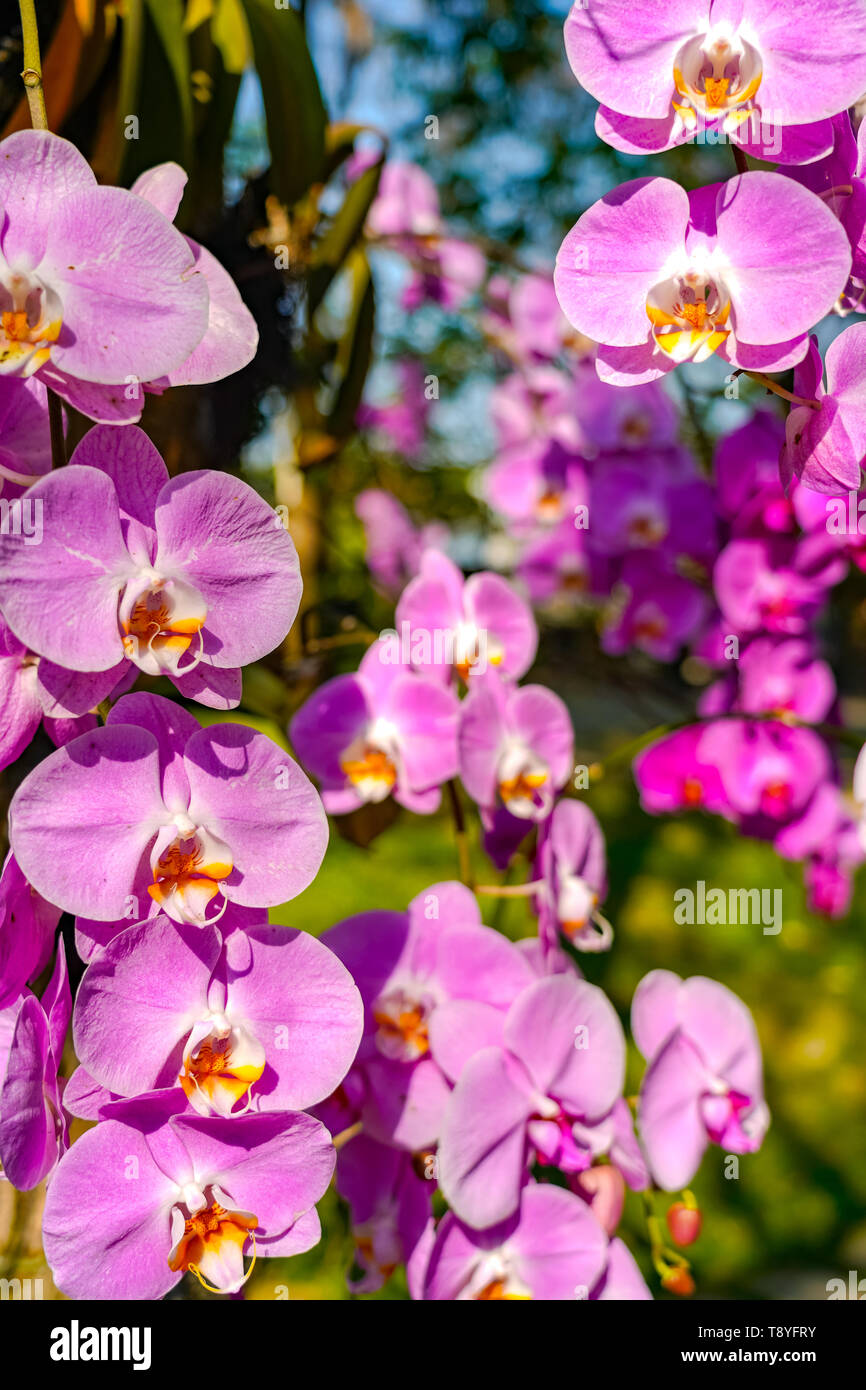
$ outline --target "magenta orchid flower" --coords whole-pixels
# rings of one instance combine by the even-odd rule
[[[505,579],[491,572],[479,572],[464,580],[462,572],[441,552],[427,549],[422,556],[418,575],[406,587],[395,610],[398,635],[407,633],[412,664],[423,672],[448,680],[453,669],[467,682],[489,667],[495,667],[501,674],[515,680],[524,675],[534,659],[537,645],[537,628],[529,607]]]
[[[355,1262],[361,1270],[360,1278],[348,1280],[352,1293],[369,1293],[381,1288],[397,1266],[409,1263],[427,1227],[435,1181],[416,1172],[414,1156],[359,1134],[337,1153],[336,1189],[349,1206],[355,1250]]]
[[[389,446],[409,460],[414,461],[420,454],[424,443],[427,417],[431,407],[425,391],[425,373],[422,364],[414,359],[404,359],[398,364],[397,371],[399,390],[395,399],[385,404],[362,403],[356,415],[357,425],[363,429],[369,428],[379,433]]]
[[[542,821],[550,813],[557,792],[565,785],[573,768],[573,733],[569,712],[559,697],[542,685],[529,685],[517,688],[506,685],[496,672],[490,671],[476,677],[462,706],[459,736],[460,775],[467,792],[481,807],[491,811],[501,805],[517,819]]]
[[[591,810],[582,802],[564,799],[558,802],[539,835],[538,868],[543,883],[539,891],[539,934],[549,951],[559,952],[559,934],[563,933],[575,948],[582,951],[608,950],[613,941],[613,931],[608,921],[599,913],[599,903],[606,897],[607,887],[605,844],[601,828]]]
[[[6,767],[21,755],[42,723],[55,746],[60,746],[97,725],[96,715],[85,713],[94,706],[91,678],[67,671],[38,657],[19,642],[0,616],[0,699],[4,712],[3,726],[0,730],[0,767]]]
[[[382,489],[366,489],[355,498],[355,512],[364,527],[367,564],[375,585],[389,597],[396,598],[409,580],[418,573],[421,555],[428,547],[441,548],[447,542],[447,529],[435,521],[417,529],[405,509],[395,497]]]
[[[662,552],[672,557],[687,556],[705,564],[711,563],[717,552],[716,524],[712,503],[712,492],[707,481],[698,475],[693,461],[683,453],[672,451],[658,454],[642,453],[639,463],[624,455],[610,455],[597,463],[593,472],[590,508],[589,543],[604,554],[622,555],[633,550],[652,550]]]
[[[324,933],[322,940],[348,968],[364,1000],[364,1032],[353,1071],[363,1079],[358,1106],[365,1133],[380,1141],[415,1150],[436,1142],[450,1089],[449,1080],[455,1049],[465,1057],[475,1042],[482,1046],[511,1003],[534,978],[531,969],[513,945],[496,932],[482,925],[474,895],[461,884],[450,882],[431,886],[411,902],[407,912],[369,911],[347,919]]]
[[[325,808],[332,814],[345,814],[368,802],[378,803],[392,794],[397,802],[417,814],[430,814],[439,807],[441,784],[457,774],[456,734],[459,708],[456,696],[439,682],[415,672],[402,660],[399,639],[384,637],[371,647],[362,659],[357,673],[333,678],[320,687],[293,717],[289,729],[291,742],[302,762],[319,782]]]
[[[565,23],[566,50],[576,78],[602,104],[596,120],[596,134],[618,149],[631,154],[665,150],[697,136],[715,143],[727,137],[758,158],[796,164],[820,157],[832,147],[832,130],[828,118],[854,104],[866,85],[866,56],[861,9],[855,0],[838,0],[825,11],[819,33],[808,0],[792,0],[782,8],[770,0],[746,0],[734,5],[713,0],[656,0],[636,12],[627,0],[577,0]]]
[[[866,131],[861,123],[856,139],[848,112],[844,111],[832,119],[834,142],[832,152],[825,157],[805,165],[786,167],[781,171],[814,192],[823,199],[838,218],[848,236],[853,258],[851,276],[834,310],[842,316],[862,310],[866,301],[866,179]]]
[[[100,187],[84,157],[67,141],[45,131],[26,130],[4,139],[0,199],[4,212],[0,282],[3,316],[0,340],[0,371],[25,376],[39,373],[42,380],[88,416],[104,390],[91,390],[129,381],[141,383],[168,375],[189,359],[207,331],[209,297],[206,276],[198,272],[189,244],[158,209],[133,193],[118,188]]]
[[[66,911],[103,921],[120,921],[133,908],[136,920],[161,910],[176,921],[203,925],[231,902],[247,907],[267,907],[293,898],[311,882],[320,865],[327,842],[327,822],[319,797],[299,767],[269,737],[233,723],[203,728],[177,703],[144,693],[124,696],[110,711],[105,725],[76,739],[41,762],[20,785],[10,808],[10,839],[21,870],[44,897]]]
[[[703,725],[694,725],[663,737],[638,754],[632,767],[644,809],[651,814],[656,814],[699,809],[731,818],[733,813],[718,767],[702,751]]]
[[[315,1205],[327,1188],[334,1168],[334,1151],[325,1128],[307,1114],[285,1112],[229,1118],[176,1113],[186,1099],[178,1089],[126,1102],[117,1117],[100,1122],[77,1140],[58,1167],[48,1192],[43,1223],[44,1250],[58,1287],[72,1299],[160,1299],[190,1270],[208,1287],[220,1293],[236,1292],[247,1281],[253,1256],[290,1256],[310,1249],[321,1236]]]
[[[63,1083],[58,1076],[72,1005],[63,941],[59,940],[53,974],[40,999],[26,990],[15,1004],[0,1012],[0,1109],[0,1165],[6,1178],[19,1190],[29,1190],[47,1178],[68,1146],[67,1122],[61,1102]],[[8,1036],[8,1051],[2,1039]]]
[[[16,1001],[27,983],[37,977],[47,965],[51,957],[56,929],[61,911],[41,897],[28,883],[11,852],[7,857],[0,876],[0,1009],[6,1008]]]
[[[229,1115],[251,1107],[260,1110],[300,1110],[322,1101],[339,1085],[355,1056],[362,1029],[362,1001],[345,967],[325,946],[304,932],[269,925],[261,912],[257,921],[224,936],[214,928],[175,923],[164,915],[125,928],[87,968],[76,998],[73,1032],[76,1055],[89,1078],[114,1096],[131,1096],[178,1084],[198,1113]],[[170,1001],[165,998],[164,979],[172,979]]]
[[[439,1223],[425,1273],[422,1298],[435,1301],[542,1300],[568,1301],[587,1298],[604,1273],[608,1248],[607,1237],[587,1206],[569,1192],[548,1184],[531,1184],[523,1189],[519,1210],[507,1219],[482,1232],[474,1229],[449,1212]]]
[[[770,1117],[763,1098],[761,1052],[752,1016],[742,1001],[723,985],[700,976],[684,980],[668,970],[654,970],[639,983],[632,1005],[631,1024],[635,1042],[649,1064],[641,1088],[638,1110],[638,1126],[650,1168],[658,1185],[668,1191],[683,1189],[691,1180],[710,1141],[730,1152],[744,1155],[760,1148]]]
[[[620,386],[654,380],[684,361],[702,362],[715,353],[732,367],[775,372],[795,364],[806,354],[809,331],[832,307],[844,287],[852,264],[847,234],[820,198],[777,173],[751,172],[689,193],[671,180],[653,177],[628,181],[592,205],[567,236],[558,255],[555,282],[562,307],[576,329],[599,342],[597,369],[602,378]]]
[[[471,1052],[457,1072],[456,1042],[452,1042],[450,1066],[456,1082],[442,1124],[439,1152],[439,1178],[444,1196],[458,1217],[479,1229],[507,1219],[518,1207],[528,1165],[534,1158],[573,1173],[588,1168],[601,1147],[596,1129],[621,1097],[625,1062],[625,1043],[618,1017],[603,991],[572,975],[558,974],[533,982],[519,995],[501,1022],[498,1044],[488,1026],[489,1044]],[[614,1141],[612,1131],[601,1140]],[[434,1032],[433,1055],[438,1055]]]
[[[786,424],[786,436],[781,458],[782,481],[787,485],[795,475],[805,487],[824,493],[859,489],[863,464],[866,454],[866,324],[860,323],[850,327],[836,337],[827,350],[825,358],[826,389],[823,384],[821,359],[816,340],[812,338],[808,354],[794,371],[794,394],[802,400],[817,400],[821,406],[817,411],[808,405],[796,405],[791,409]]]
[[[826,662],[817,658],[811,641],[802,638],[758,637],[748,643],[741,652],[736,671],[707,690],[699,702],[699,711],[703,717],[733,712],[794,716],[808,723],[821,723],[826,719],[836,699],[836,686],[832,671]]]
[[[0,602],[7,622],[22,643],[57,665],[89,676],[86,710],[105,698],[132,666],[151,675],[167,675],[185,696],[220,709],[239,704],[242,666],[269,653],[286,636],[297,611],[302,586],[294,544],[274,513],[252,488],[227,474],[204,470],[169,478],[164,462],[145,434],[136,427],[97,426],[84,437],[69,466],[42,479],[26,495],[43,515],[43,539],[36,548],[12,533],[0,536]]]
[[[685,643],[693,636],[707,614],[707,601],[703,592],[662,557],[651,551],[640,551],[627,555],[607,609],[601,640],[602,649],[615,656],[635,647],[660,661],[672,661]]]
[[[834,547],[827,545],[812,546],[795,537],[771,536],[734,537],[719,555],[713,572],[713,586],[724,620],[733,632],[742,635],[803,635],[825,604],[831,587],[840,581],[846,570],[845,561]]]

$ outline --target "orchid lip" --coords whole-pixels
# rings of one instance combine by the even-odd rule
[[[737,30],[726,22],[715,24],[708,32],[692,36],[678,51],[673,64],[674,85],[684,104],[682,112],[686,121],[697,112],[712,120],[725,116],[741,117],[758,92],[763,77],[761,57],[757,49]]]
[[[11,374],[28,377],[45,365],[62,328],[62,308],[58,295],[31,272],[0,267],[0,374]]]
[[[264,1049],[251,1032],[239,1025],[233,1025],[225,1014],[214,1014],[195,1025],[184,1048],[183,1069],[178,1077],[178,1082],[195,1110],[204,1115],[216,1113],[225,1116],[244,1113],[252,1104],[251,1089],[264,1073],[266,1062]],[[242,1111],[234,1109],[246,1096],[246,1103]]]
[[[207,615],[207,605],[199,592],[185,581],[162,576],[148,567],[127,584],[119,601],[118,616],[124,654],[149,675],[167,674],[177,677],[188,674],[198,665],[204,655],[202,631]]]

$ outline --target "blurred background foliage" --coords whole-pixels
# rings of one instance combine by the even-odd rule
[[[431,172],[455,232],[481,241],[494,268],[549,267],[562,236],[580,212],[612,185],[650,171],[649,163],[616,153],[594,137],[594,103],[575,86],[560,39],[564,0],[177,0],[37,0],[49,125],[82,148],[102,181],[125,184],[156,163],[176,159],[190,175],[178,225],[209,247],[229,269],[260,326],[261,350],[248,369],[220,383],[150,398],[143,422],[174,472],[203,466],[241,470],[272,502],[286,507],[306,577],[303,613],[284,649],[245,673],[241,718],[284,743],[287,718],[317,683],[358,663],[368,633],[390,625],[393,611],[370,584],[353,499],[364,486],[387,487],[418,520],[446,520],[467,567],[484,563],[491,527],[472,480],[491,448],[485,395],[501,366],[476,312],[400,311],[394,258],[365,242],[363,228],[386,153],[417,160]],[[617,932],[610,955],[583,957],[586,975],[608,991],[624,1020],[638,979],[657,966],[719,978],[753,1008],[764,1047],[772,1128],[760,1155],[742,1159],[739,1181],[726,1180],[720,1151],[711,1150],[693,1187],[705,1214],[704,1234],[693,1252],[699,1298],[821,1299],[828,1279],[866,1268],[866,1151],[864,890],[846,921],[831,925],[806,913],[798,868],[704,815],[656,821],[640,812],[624,747],[662,722],[689,714],[694,696],[682,672],[640,658],[609,659],[600,652],[592,618],[545,627],[534,677],[565,697],[574,718],[578,761],[601,766],[588,798],[607,835],[611,889],[605,910]],[[369,905],[400,908],[430,883],[458,874],[453,832],[445,814],[425,820],[379,809],[337,823],[320,877],[274,918],[316,932]],[[422,457],[412,465],[355,429],[360,398],[408,354],[441,383]],[[325,1239],[309,1256],[260,1263],[245,1294],[252,1298],[344,1299],[353,1246],[344,1211],[333,1194],[322,1205]],[[757,926],[675,926],[672,893],[703,878],[711,885],[783,889],[784,928],[766,937]],[[866,604],[859,575],[837,591],[823,633],[850,725],[864,727]],[[54,1290],[39,1247],[40,1193],[17,1195],[0,1186],[0,1274],[43,1278],[46,1297]],[[686,439],[699,446],[745,417],[754,395],[725,402],[715,363],[681,376]],[[0,128],[5,135],[29,123],[20,81],[21,35],[15,2],[3,0],[0,40]],[[693,186],[730,175],[729,150],[688,145],[653,160],[652,170]],[[486,920],[516,938],[535,930],[524,901],[484,899]],[[342,177],[353,144],[377,139],[379,156],[354,183]],[[640,1202],[630,1196],[624,1225],[630,1244],[649,1275]],[[47,745],[38,742],[2,779],[3,804]],[[473,861],[481,882],[497,877],[483,862],[474,828]],[[376,1298],[406,1298],[399,1273]],[[209,1297],[189,1280],[172,1296]],[[636,1091],[641,1073],[632,1055],[628,1087]],[[429,115],[438,119],[438,139],[428,139]],[[73,439],[87,422],[70,421]]]

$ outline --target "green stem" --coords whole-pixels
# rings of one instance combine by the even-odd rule
[[[32,127],[38,130],[48,130],[48,123],[43,88],[40,50],[35,8],[35,0],[19,0],[19,8],[22,26],[24,69],[21,75],[26,91]]]
[[[24,68],[21,74],[27,96],[32,128],[36,130],[48,131],[48,123],[43,84],[40,48],[35,6],[35,0],[18,0],[22,29]],[[66,463],[66,455],[61,401],[52,390],[48,390],[49,421],[53,467],[60,467]]]

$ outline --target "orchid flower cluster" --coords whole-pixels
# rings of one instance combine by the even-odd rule
[[[9,136],[0,163],[0,479],[6,507],[0,543],[0,763],[17,761],[42,723],[55,748],[23,774],[9,809],[10,850],[0,881],[0,1162],[3,1178],[24,1191],[47,1183],[42,1242],[58,1288],[72,1298],[161,1299],[189,1272],[214,1292],[238,1295],[258,1258],[302,1254],[322,1236],[316,1206],[333,1178],[353,1228],[352,1291],[375,1292],[402,1265],[413,1300],[647,1300],[653,1295],[623,1230],[628,1189],[644,1203],[649,1261],[663,1289],[683,1296],[696,1287],[685,1255],[702,1226],[691,1184],[711,1144],[727,1156],[755,1154],[768,1128],[760,1045],[749,1007],[721,982],[655,967],[634,988],[629,1034],[645,1065],[637,1086],[627,1085],[627,1039],[620,1012],[580,966],[612,946],[604,830],[576,792],[574,727],[564,700],[532,677],[541,621],[597,618],[604,651],[674,662],[686,651],[711,677],[694,719],[650,743],[633,765],[644,807],[654,814],[703,807],[803,864],[812,904],[841,915],[863,850],[831,739],[841,723],[835,682],[815,632],[834,586],[866,563],[859,534],[827,528],[827,503],[856,504],[866,443],[866,324],[845,328],[822,360],[812,331],[825,314],[865,308],[864,161],[847,109],[866,91],[866,37],[859,3],[837,0],[817,34],[803,3],[575,4],[564,31],[572,69],[599,106],[597,133],[622,152],[661,152],[702,133],[736,148],[736,176],[690,193],[665,177],[630,180],[589,208],[564,241],[554,275],[487,276],[487,256],[447,228],[432,179],[408,161],[387,161],[364,235],[410,265],[401,306],[465,311],[481,298],[480,328],[508,369],[490,399],[497,448],[482,493],[510,539],[513,577],[480,566],[466,578],[439,523],[417,527],[395,497],[373,488],[357,496],[373,582],[395,600],[394,627],[371,639],[356,669],[325,680],[292,715],[286,748],[244,723],[218,720],[242,703],[242,671],[284,643],[302,602],[299,558],[280,518],[248,484],[216,470],[171,473],[139,423],[149,394],[229,376],[255,355],[257,328],[224,268],[173,226],[185,180],[174,164],[148,171],[128,190],[101,187],[74,146],[41,130]],[[433,817],[445,801],[454,819],[461,879],[430,884],[402,910],[377,904],[314,936],[269,923],[268,910],[296,899],[320,872],[329,822],[392,800],[404,814]],[[711,478],[683,439],[669,379],[678,366],[716,357],[730,380],[795,369],[787,423],[764,409],[718,443]],[[404,363],[398,400],[359,413],[411,461],[421,453],[427,413],[419,364]],[[533,909],[535,934],[515,942],[483,921],[478,899],[511,892]],[[477,886],[468,847],[467,801],[475,808],[484,854],[499,872],[529,864],[526,882]],[[64,464],[48,420],[56,396],[94,423]],[[61,918],[70,915],[83,975],[73,996]],[[748,155],[779,164],[773,173],[748,169]],[[859,765],[853,792],[866,801],[866,764]],[[654,1204],[668,1193],[667,1237]]]

